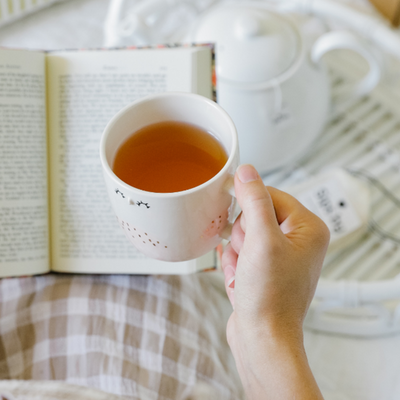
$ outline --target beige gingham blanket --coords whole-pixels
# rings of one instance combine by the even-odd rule
[[[186,276],[85,276],[52,274],[33,277],[6,279],[0,280],[0,379],[55,380],[90,387],[134,399],[192,399],[199,387],[206,390],[209,399],[242,399],[241,391],[234,364],[225,336],[225,325],[231,309],[225,295],[215,284],[215,272]]]
[[[36,381],[30,380],[26,381],[20,380],[2,380],[0,383],[0,400],[119,400],[123,399],[122,397],[105,392],[81,386],[73,385],[58,381]]]

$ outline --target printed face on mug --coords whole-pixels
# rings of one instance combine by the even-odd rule
[[[100,155],[108,193],[116,216],[127,237],[138,250],[152,258],[168,261],[183,261],[200,257],[220,244],[223,233],[233,218],[234,199],[231,194],[232,178],[239,163],[237,134],[234,124],[226,112],[213,101],[195,94],[169,92],[143,98],[122,109],[108,124],[103,134],[100,147]]]

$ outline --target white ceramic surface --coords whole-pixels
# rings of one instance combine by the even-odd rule
[[[224,230],[228,229],[233,217],[234,200],[229,191],[229,186],[239,162],[238,145],[236,129],[229,115],[216,103],[204,97],[193,94],[169,92],[162,94],[146,97],[135,102],[123,109],[109,122],[103,134],[100,147],[101,160],[108,192],[116,215],[128,238],[137,249],[150,257],[166,261],[183,261],[199,257],[216,247],[220,243]],[[223,145],[229,157],[223,169],[209,181],[197,187],[184,191],[172,193],[154,193],[137,189],[120,180],[111,170],[117,149],[133,132],[147,125],[167,120],[183,121],[197,125],[214,135]]]

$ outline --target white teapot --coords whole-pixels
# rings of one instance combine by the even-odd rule
[[[192,27],[188,39],[193,42],[216,42],[216,52],[217,101],[231,116],[238,130],[240,154],[242,163],[252,163],[260,173],[264,174],[295,160],[302,156],[321,132],[329,117],[331,106],[330,81],[325,67],[321,62],[321,57],[330,50],[344,48],[354,50],[363,56],[369,64],[370,70],[366,77],[347,93],[348,96],[362,96],[372,90],[380,79],[380,68],[378,63],[357,37],[348,32],[338,31],[325,33],[309,46],[299,28],[293,20],[262,5],[249,2],[222,3],[202,14]]]

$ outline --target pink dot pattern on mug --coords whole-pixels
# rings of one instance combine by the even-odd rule
[[[160,242],[160,241],[153,237],[148,233],[140,230],[136,227],[122,220],[117,217],[119,223],[125,234],[132,243],[137,247],[141,247],[145,245],[151,246],[159,248],[163,248],[167,249],[169,247],[165,244]]]
[[[203,233],[201,237],[202,238],[208,238],[216,236],[214,235],[219,235],[223,230],[224,229],[227,222],[229,216],[229,212],[227,211],[217,216],[212,220]]]

